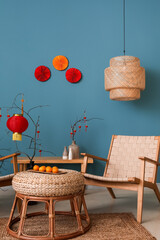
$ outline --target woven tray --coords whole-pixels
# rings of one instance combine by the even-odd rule
[[[48,172],[44,172],[32,170],[28,170],[26,171],[31,172],[43,174],[57,175],[65,174],[68,172],[64,171],[59,170],[58,173]]]

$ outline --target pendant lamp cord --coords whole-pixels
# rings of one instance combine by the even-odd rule
[[[124,48],[123,53],[124,51],[124,57],[125,55],[125,0],[123,0],[123,30],[124,44]]]

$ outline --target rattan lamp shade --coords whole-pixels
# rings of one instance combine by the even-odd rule
[[[126,101],[135,100],[140,98],[140,91],[145,89],[145,70],[144,68],[140,66],[140,62],[139,58],[131,56],[117,56],[119,57],[115,57],[110,60],[110,67],[106,68],[105,71],[105,89],[106,91],[110,91],[110,99],[120,101]]]

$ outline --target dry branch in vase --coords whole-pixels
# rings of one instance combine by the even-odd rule
[[[25,95],[21,93],[16,95],[14,99],[11,107],[4,107],[0,109],[6,108],[7,110],[7,118],[8,116],[7,126],[12,132],[13,130],[13,139],[15,143],[16,149],[17,152],[22,154],[28,157],[30,161],[30,165],[29,168],[32,168],[34,164],[34,158],[38,150],[41,156],[41,154],[42,150],[44,152],[51,153],[52,155],[56,155],[53,152],[42,149],[40,140],[39,135],[40,135],[39,124],[40,120],[40,116],[37,116],[37,118],[35,121],[31,115],[31,111],[32,111],[38,108],[46,107],[49,105],[41,105],[35,106],[31,108],[27,111],[24,110],[23,105],[24,101],[23,96]],[[18,142],[22,140],[22,136],[28,138],[29,140],[29,145],[27,149],[32,150],[32,154],[31,155],[26,152],[19,149],[19,145]],[[33,133],[33,135],[30,135],[23,133],[27,128],[28,127],[27,123],[28,121],[32,123],[34,128]],[[8,112],[14,109],[22,112],[20,113],[22,114],[14,114],[11,118]],[[21,102],[22,102],[22,106],[17,105],[17,99],[20,95],[22,97]],[[0,112],[0,117],[2,117],[1,113]],[[8,135],[10,132],[9,130]]]

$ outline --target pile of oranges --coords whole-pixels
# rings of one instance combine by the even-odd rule
[[[48,167],[43,166],[39,167],[38,165],[34,165],[33,169],[34,171],[47,172],[58,173],[59,169],[58,171],[58,167],[54,166],[55,167],[46,166]]]

